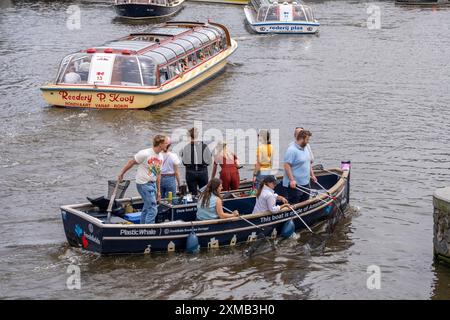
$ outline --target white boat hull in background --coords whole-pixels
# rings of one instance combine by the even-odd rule
[[[320,23],[312,23],[296,21],[284,22],[280,21],[268,22],[255,22],[256,13],[254,9],[250,6],[245,6],[244,10],[247,21],[250,27],[254,32],[266,34],[269,33],[276,33],[299,34],[314,34],[319,32]]]

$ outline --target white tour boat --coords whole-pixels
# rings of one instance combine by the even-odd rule
[[[246,18],[252,30],[258,33],[282,33],[305,34],[313,34],[318,32],[320,24],[314,17],[313,11],[310,7],[305,5],[300,2],[279,2],[268,0],[251,0],[249,5],[244,7]]]

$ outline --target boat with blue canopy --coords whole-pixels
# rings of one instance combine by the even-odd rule
[[[272,238],[291,236],[294,231],[316,226],[326,221],[334,220],[349,206],[350,192],[350,162],[341,162],[341,168],[314,170],[319,183],[311,185],[312,190],[318,190],[315,194],[311,193],[311,199],[291,205],[291,209],[284,209],[274,213],[268,211],[252,213],[256,199],[251,190],[252,180],[242,182],[239,190],[232,191],[223,196],[223,207],[230,211],[238,210],[240,215],[232,218],[196,221],[197,205],[195,199],[186,202],[186,198],[181,198],[162,201],[158,206],[158,212],[155,224],[140,224],[139,220],[143,202],[141,198],[123,198],[116,201],[112,214],[108,215],[106,207],[109,201],[104,199],[81,204],[61,206],[61,213],[66,237],[71,246],[80,247],[85,250],[102,254],[140,254],[153,252],[190,251],[201,248],[209,249],[227,246],[235,246],[241,243],[250,243],[256,241],[259,235]],[[282,194],[282,187],[279,182],[274,192]],[[131,208],[136,212],[125,213],[125,208]]]
[[[289,1],[280,2],[269,0],[251,0],[249,5],[245,6],[244,9],[245,14],[248,24],[253,31],[259,33],[277,33],[300,34],[313,34],[319,32],[320,23],[315,19],[313,11],[310,7],[305,5],[299,1],[287,2]]]

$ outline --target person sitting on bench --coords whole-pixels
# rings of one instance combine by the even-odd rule
[[[235,217],[239,216],[239,212],[235,210],[231,213],[225,213],[224,211],[222,198],[220,194],[222,190],[222,184],[220,180],[216,178],[210,180],[205,189],[201,194],[197,203],[197,220],[203,220],[222,219]]]
[[[273,175],[269,175],[264,178],[257,191],[256,196],[256,203],[252,213],[262,212],[267,211],[274,213],[279,211],[285,208],[289,207],[288,201],[284,197],[277,195],[274,191],[276,184],[276,179]],[[277,199],[278,200],[284,203],[280,206],[276,204]]]

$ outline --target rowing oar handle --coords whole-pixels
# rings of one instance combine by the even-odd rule
[[[289,207],[293,212],[301,221],[307,228],[310,232],[314,234],[314,233],[311,229],[301,217],[294,209],[290,204]]]
[[[330,192],[328,191],[330,190],[325,189],[318,181],[314,182],[324,191],[331,197],[332,197]]]
[[[110,202],[109,202],[107,210],[107,222],[110,223],[112,208],[116,195],[120,181],[118,179],[115,186],[115,187],[111,196]]]
[[[264,231],[264,228],[261,227],[257,225],[245,218],[241,216],[237,216],[241,219],[245,221],[251,225],[259,229],[259,230]],[[230,213],[231,213],[233,212],[229,209],[223,206],[222,206],[224,210]]]

